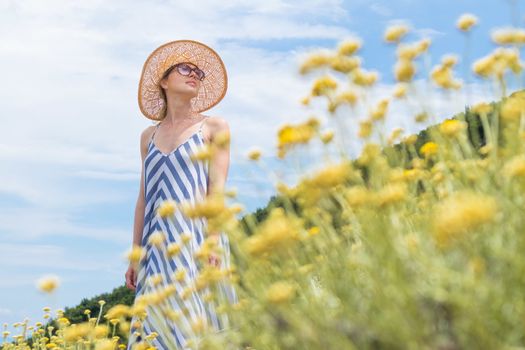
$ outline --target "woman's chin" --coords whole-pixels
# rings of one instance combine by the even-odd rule
[[[192,98],[198,96],[198,89],[192,87],[188,85],[188,88],[181,89],[177,91],[174,91],[175,94],[187,96],[188,98]]]

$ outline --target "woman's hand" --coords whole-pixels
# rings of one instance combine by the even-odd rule
[[[130,264],[127,271],[125,275],[126,281],[126,286],[128,289],[135,290],[136,288],[136,284],[137,276],[136,271],[133,266],[134,265]]]
[[[219,267],[221,262],[220,259],[219,255],[213,250],[212,250],[209,255],[209,257],[208,262],[213,266]],[[209,236],[215,241],[214,246],[217,247],[219,242],[219,235],[218,233],[214,233]]]
[[[220,259],[218,255],[214,252],[210,252],[209,256],[209,260],[208,261],[211,265],[216,267],[220,267]]]

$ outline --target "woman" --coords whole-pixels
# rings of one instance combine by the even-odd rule
[[[126,276],[126,286],[136,291],[135,300],[159,289],[158,281],[175,286],[175,292],[160,306],[149,306],[141,328],[137,326],[137,317],[132,318],[128,349],[134,344],[146,339],[158,349],[183,349],[197,345],[202,324],[220,331],[228,327],[228,321],[224,314],[219,315],[215,310],[215,304],[205,297],[208,289],[196,291],[189,289],[201,270],[194,255],[206,238],[215,239],[222,251],[222,255],[211,254],[208,263],[224,269],[229,269],[229,241],[225,233],[207,232],[205,219],[197,220],[188,218],[178,209],[170,217],[160,216],[156,209],[166,200],[195,203],[204,199],[209,194],[221,192],[224,188],[229,166],[229,143],[218,148],[209,162],[192,158],[199,148],[211,142],[220,134],[229,134],[229,125],[222,117],[209,117],[199,113],[214,106],[224,97],[227,87],[227,76],[223,62],[216,52],[208,46],[193,40],[179,40],[164,44],[151,53],[144,65],[139,85],[139,105],[142,113],[148,118],[160,122],[143,130],[141,138],[142,171],[140,189],[135,212],[133,244],[144,246],[146,253],[137,270],[130,264]],[[220,291],[233,303],[238,300],[233,286],[221,284]],[[169,248],[174,245],[180,248],[179,254],[171,254]],[[157,243],[151,241],[155,235]],[[160,244],[158,237],[163,237]]]

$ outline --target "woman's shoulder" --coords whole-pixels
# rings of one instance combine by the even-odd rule
[[[140,138],[140,142],[142,151],[145,152],[145,150],[147,150],[148,143],[155,130],[157,123],[152,125],[151,125],[142,130]]]
[[[204,120],[204,125],[203,129],[204,135],[207,141],[213,140],[217,134],[224,132],[229,134],[229,124],[227,120],[221,116],[214,115],[212,116],[206,116],[206,120]]]
[[[226,118],[217,115],[214,115],[210,116],[204,116],[206,117],[205,124],[217,131],[223,131],[229,129],[229,124]]]
[[[147,140],[153,133],[157,125],[157,123],[155,123],[155,124],[147,126],[146,128],[142,130],[141,135],[141,139],[143,140]]]

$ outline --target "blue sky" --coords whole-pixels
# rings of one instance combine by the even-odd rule
[[[186,38],[205,42],[221,54],[228,70],[229,90],[222,103],[203,114],[222,116],[228,120],[232,133],[232,155],[227,187],[238,189],[238,200],[248,212],[265,205],[272,193],[275,178],[292,184],[302,173],[320,165],[315,146],[312,154],[302,154],[297,163],[275,159],[276,131],[284,122],[296,123],[314,113],[330,127],[334,121],[324,115],[324,102],[314,102],[310,109],[299,104],[299,99],[308,93],[313,76],[302,77],[297,74],[298,63],[309,51],[334,47],[342,39],[357,36],[365,43],[359,53],[365,68],[379,71],[381,80],[369,94],[374,101],[389,94],[393,86],[394,47],[382,43],[382,35],[388,25],[402,21],[413,28],[406,43],[428,37],[432,40],[429,65],[435,65],[445,53],[463,54],[465,38],[455,29],[455,20],[465,12],[473,13],[481,20],[472,33],[471,59],[489,54],[495,47],[489,39],[490,30],[497,27],[523,24],[524,4],[519,0],[511,11],[511,1],[497,0],[360,0],[348,1],[326,0],[242,0],[193,2],[171,1],[128,1],[0,0],[0,70],[3,83],[0,87],[1,114],[0,163],[0,321],[11,324],[28,317],[31,323],[42,320],[42,307],[62,308],[75,305],[83,298],[109,291],[123,283],[127,264],[122,257],[131,245],[134,209],[140,177],[139,134],[151,123],[139,113],[136,97],[137,85],[144,60],[151,51],[167,41]],[[431,97],[436,121],[461,110],[465,103],[496,99],[492,90],[480,80],[472,78],[472,97],[468,100],[456,96],[452,99],[437,91]],[[426,125],[413,123],[414,105],[394,105],[385,127],[403,126],[407,132],[414,132]],[[44,274],[55,274],[61,278],[61,285],[53,299],[43,295],[35,289],[35,281]],[[360,143],[355,136],[357,125],[355,117],[343,117],[348,129],[349,155],[358,155]],[[264,170],[246,160],[246,151],[257,146],[263,151]],[[461,61],[455,72],[461,79]],[[423,67],[417,78],[425,78]]]

